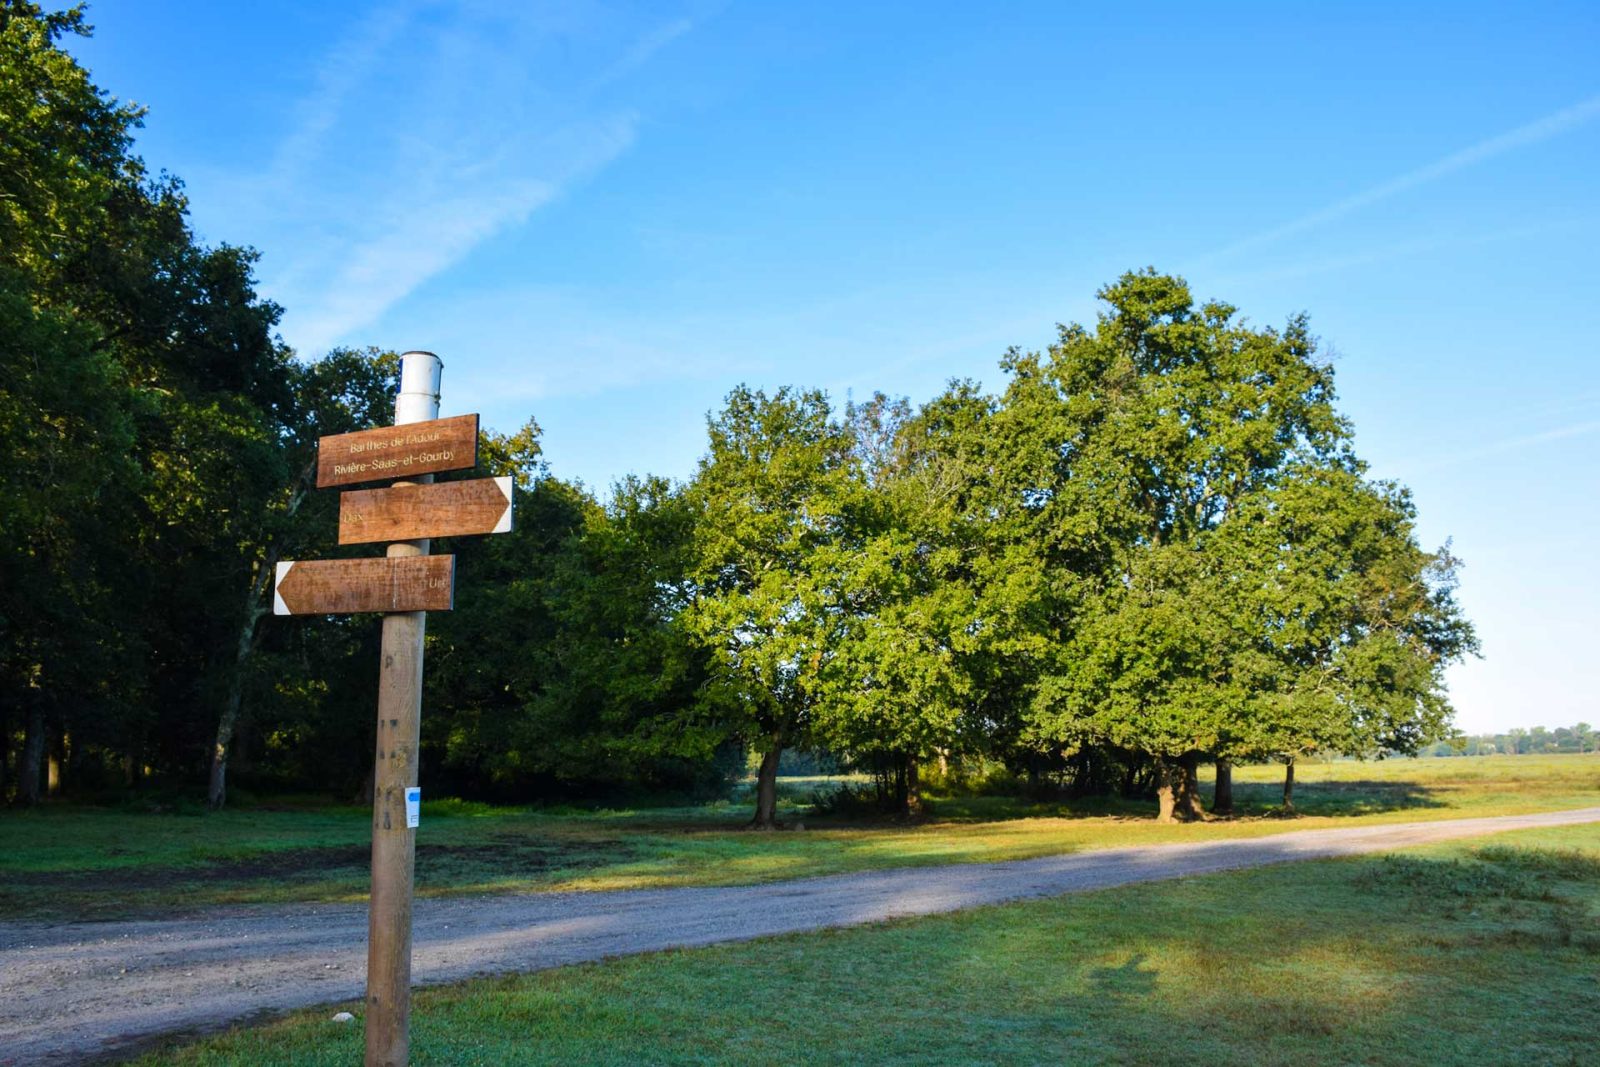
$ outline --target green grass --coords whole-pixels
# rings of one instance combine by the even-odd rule
[[[1390,855],[1262,868],[844,930],[637,957],[420,991],[413,1000],[412,1049],[418,1065],[860,1063],[933,1064],[1142,1064],[1162,1062],[1278,1064],[1593,1064],[1600,999],[1600,826],[1515,833]],[[331,1065],[358,1062],[361,1025],[332,1023],[332,1006],[154,1053],[139,1064]]]
[[[755,833],[743,830],[749,806],[731,801],[691,808],[589,811],[498,808],[455,801],[427,802],[418,839],[418,893],[425,895],[521,890],[586,890],[750,883],[884,867],[1015,859],[1104,847],[1262,835],[1303,828],[1530,812],[1600,804],[1600,755],[1419,760],[1305,765],[1298,770],[1297,819],[1276,817],[1282,768],[1240,768],[1235,775],[1240,818],[1185,826],[1159,826],[1149,804],[1099,800],[1077,804],[994,797],[935,797],[931,816],[915,822],[840,822],[808,816],[801,799],[818,781],[787,782],[786,814],[792,825],[803,819],[805,832]],[[363,900],[368,878],[369,812],[357,807],[309,807],[280,801],[277,805],[212,814],[53,806],[0,815],[0,915],[48,918],[99,918],[219,904]]]

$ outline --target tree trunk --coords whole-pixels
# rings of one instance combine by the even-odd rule
[[[1200,793],[1198,779],[1198,756],[1190,756],[1182,759],[1179,764],[1181,771],[1180,800],[1180,816],[1187,821],[1202,820],[1205,815],[1203,803]]]
[[[352,799],[354,803],[370,806],[374,802],[375,788],[375,764],[370,764],[356,796]]]
[[[226,774],[231,745],[242,701],[243,675],[243,653],[235,667],[218,725],[210,762],[208,789],[208,807],[212,810],[219,810],[224,806],[226,795]]]
[[[1130,757],[1125,769],[1120,794],[1123,798],[1132,799],[1137,795],[1138,787],[1140,766],[1134,761],[1134,757]]]
[[[1232,770],[1231,761],[1219,758],[1216,762],[1216,775],[1213,801],[1211,810],[1214,815],[1223,816],[1233,815]]]
[[[215,742],[211,753],[208,789],[208,804],[211,810],[219,810],[225,804],[227,763],[242,702],[242,692],[245,666],[253,650],[260,620],[268,611],[267,595],[276,576],[276,567],[281,549],[276,543],[268,545],[247,594],[244,619],[238,643],[233,673],[218,724]],[[314,484],[318,461],[313,457],[302,470],[283,514],[292,520]]]
[[[41,798],[40,790],[45,744],[45,726],[43,710],[38,693],[29,693],[25,740],[18,768],[18,797],[23,804],[31,806],[37,804]]]
[[[1175,777],[1172,771],[1172,766],[1164,759],[1157,758],[1156,765],[1157,796],[1159,808],[1158,813],[1158,821],[1162,823],[1172,823],[1176,821]]]
[[[60,795],[63,784],[63,773],[65,762],[65,734],[59,728],[50,732],[46,761],[46,797],[55,798]]]
[[[906,815],[920,813],[922,806],[920,791],[920,780],[918,764],[915,756],[907,756],[906,761]]]
[[[1293,792],[1295,780],[1295,763],[1292,758],[1286,761],[1286,769],[1283,790],[1283,810],[1287,812],[1294,812],[1293,797]]]
[[[769,830],[776,828],[777,776],[781,747],[778,743],[774,742],[771,748],[764,754],[758,774],[756,813],[752,824],[756,829]]]
[[[276,571],[277,554],[274,549],[265,556],[252,583],[246,606],[245,620],[239,636],[234,663],[223,708],[220,715],[210,762],[208,790],[208,805],[211,810],[220,810],[225,803],[227,763],[242,703],[244,680],[246,665],[255,643],[259,622],[266,612],[265,596]]]

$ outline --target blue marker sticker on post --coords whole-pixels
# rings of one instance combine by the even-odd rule
[[[412,787],[405,790],[406,824],[407,828],[418,828],[420,820],[420,799],[421,793],[420,788]]]

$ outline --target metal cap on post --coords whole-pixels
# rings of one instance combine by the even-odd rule
[[[400,390],[396,400],[395,421],[396,425],[432,420],[438,417],[442,368],[442,361],[434,352],[412,351],[401,356]]]

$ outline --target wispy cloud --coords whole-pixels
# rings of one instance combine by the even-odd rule
[[[636,27],[580,6],[559,10],[490,4],[420,1],[396,6],[384,5],[359,18],[308,73],[309,90],[290,111],[292,122],[259,172],[232,178],[232,217],[243,217],[265,251],[261,290],[285,307],[284,334],[305,355],[314,356],[337,342],[366,340],[356,335],[425,283],[459,263],[483,243],[517,226],[629,150],[637,135],[638,113],[601,89],[622,82],[692,27],[687,17]]]
[[[1263,269],[1224,273],[1213,281],[1220,288],[1249,283],[1286,281],[1328,272],[1342,271],[1445,251],[1464,250],[1509,241],[1520,241],[1554,234],[1569,235],[1594,227],[1600,219],[1589,217],[1498,229],[1493,231],[1400,241],[1368,248],[1350,254],[1270,266]]]
[[[1467,462],[1483,459],[1561,441],[1600,433],[1600,420],[1589,420],[1534,433],[1510,436],[1475,447],[1454,450],[1449,455],[1416,464],[1401,465],[1413,473],[1448,468]]]
[[[1489,138],[1423,166],[1278,226],[1243,239],[1203,257],[1200,263],[1209,263],[1310,231],[1363,209],[1509,152],[1546,141],[1583,125],[1600,116],[1600,96],[1593,96],[1576,104],[1501,134]]]
[[[297,335],[310,340],[313,351],[368,323],[430,279],[463,259],[472,249],[499,232],[522,223],[563,191],[625,152],[636,136],[633,116],[617,116],[605,121],[588,123],[573,132],[581,143],[550,153],[555,162],[544,177],[523,179],[493,175],[484,180],[466,182],[460,191],[436,190],[433,195],[397,198],[374,220],[380,223],[375,234],[349,247],[330,273],[325,293],[296,318]]]
[[[268,183],[283,185],[301,176],[323,146],[326,138],[340,117],[352,92],[375,75],[381,56],[411,24],[420,6],[417,2],[380,6],[357,21],[314,70],[312,90],[296,104],[296,124],[279,145],[265,178]]]
[[[645,33],[617,60],[604,69],[586,88],[591,92],[619,81],[648,62],[655,54],[692,28],[692,20],[682,17]]]

